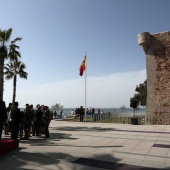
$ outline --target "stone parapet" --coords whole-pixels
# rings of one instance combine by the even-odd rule
[[[157,119],[153,119],[155,120],[154,124],[169,124],[170,112],[170,32],[166,32],[154,34],[152,36],[149,32],[145,32],[138,35],[138,42],[139,46],[141,46],[145,53],[146,59],[147,81],[147,98],[146,115],[155,117]]]

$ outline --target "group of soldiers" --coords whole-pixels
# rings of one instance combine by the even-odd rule
[[[9,103],[9,105],[7,108],[7,118],[4,124],[4,134],[7,135],[11,135],[11,139],[19,140],[17,139],[20,138],[20,140],[27,140],[32,136],[40,136],[41,134],[45,134],[45,137],[48,138],[50,137],[49,132],[49,126],[51,119],[51,113],[48,107],[43,105],[37,105],[35,110],[34,111],[33,105],[26,104],[24,111],[20,111],[20,110],[18,107],[18,102],[13,103],[15,104]],[[19,134],[19,138],[18,136]]]
[[[75,109],[75,114],[78,118],[79,115],[80,119],[80,122],[83,122],[85,113],[85,108],[82,107],[84,106],[80,106],[80,107]],[[89,115],[93,117],[95,113],[95,111],[94,107],[92,108],[87,108],[86,113],[88,115]]]
[[[78,116],[79,116],[80,120],[80,122],[83,122],[84,118],[85,108],[84,110],[83,106],[80,106],[80,108],[76,108],[75,111],[75,115]]]

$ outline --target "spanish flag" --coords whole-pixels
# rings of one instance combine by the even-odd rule
[[[79,75],[82,76],[84,71],[86,70],[86,54],[81,65],[80,66],[79,71]]]

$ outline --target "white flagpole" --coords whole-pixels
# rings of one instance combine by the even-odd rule
[[[86,123],[86,118],[87,114],[86,116],[87,107],[86,109],[86,104],[87,100],[86,102],[87,94],[87,52],[85,52],[86,59],[85,64],[85,121]]]

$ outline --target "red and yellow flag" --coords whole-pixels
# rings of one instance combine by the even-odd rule
[[[86,54],[81,65],[80,66],[79,71],[79,75],[82,76],[84,71],[86,70]]]

